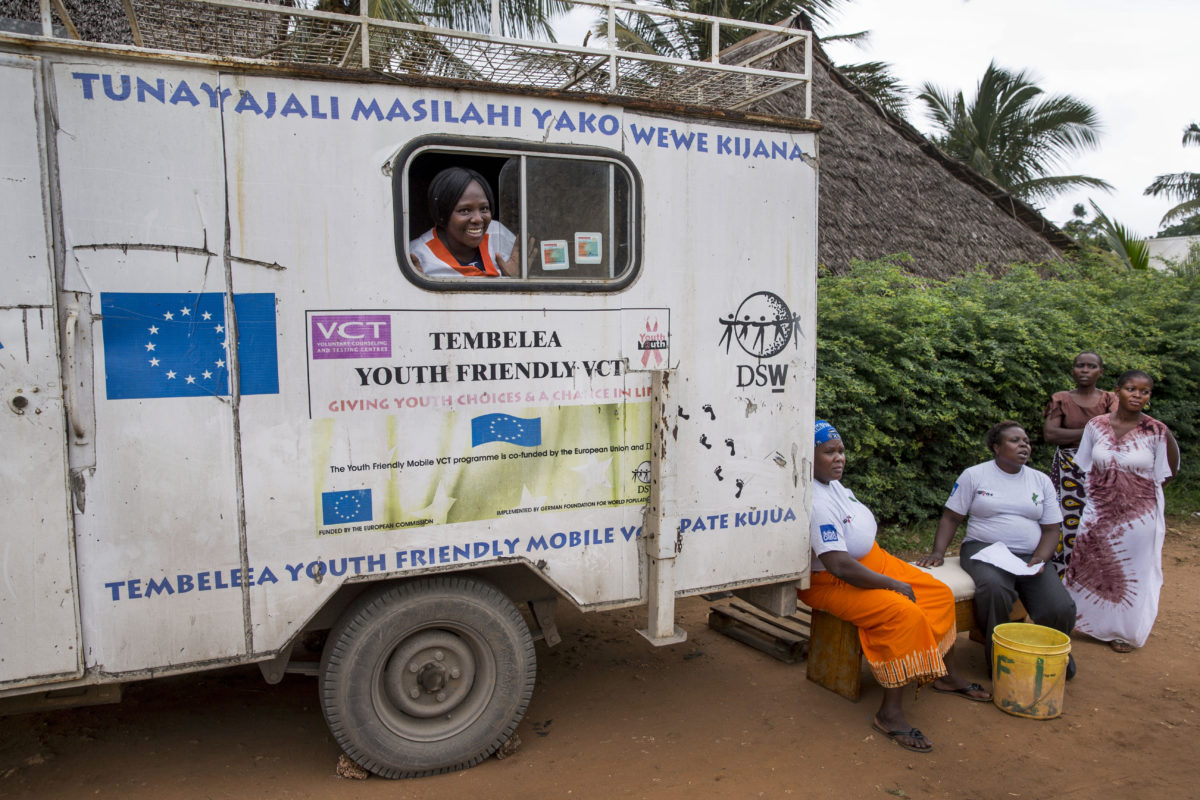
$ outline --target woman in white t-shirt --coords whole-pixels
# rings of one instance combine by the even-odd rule
[[[979,551],[998,541],[1029,566],[1048,564],[1056,550],[1062,516],[1054,487],[1048,475],[1025,466],[1031,452],[1029,439],[1022,425],[1009,419],[992,426],[985,440],[995,459],[967,468],[954,484],[936,533],[932,553],[916,561],[919,566],[939,566],[963,519],[967,520],[966,535],[960,550],[960,564],[976,583],[973,605],[976,624],[983,635],[988,665],[992,669],[992,632],[996,625],[1009,621],[1014,603],[1018,596],[1035,623],[1070,634],[1075,624],[1077,608],[1052,568],[1039,570],[1035,575],[1015,575],[993,565],[973,558]],[[1074,658],[1068,664],[1067,679],[1075,675]]]
[[[810,588],[797,593],[800,600],[812,608],[825,611],[857,626],[864,656],[883,691],[883,701],[874,718],[873,727],[906,749],[924,753],[932,751],[932,743],[906,720],[902,707],[903,688],[910,683],[932,683],[935,690],[986,703],[992,696],[978,684],[967,682],[955,674],[945,657],[957,637],[952,590],[927,573],[887,553],[875,543],[876,523],[872,514],[840,481],[845,467],[845,449],[839,433],[823,419],[815,427],[813,510],[810,525],[810,538],[813,554]]]

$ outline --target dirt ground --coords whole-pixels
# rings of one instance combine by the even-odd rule
[[[339,750],[328,733],[316,702],[316,679],[290,675],[278,686],[267,686],[254,667],[146,682],[128,687],[119,705],[0,718],[0,798],[120,797],[127,800],[211,798],[512,798],[706,797],[977,798],[1194,798],[1199,796],[1200,670],[1200,520],[1171,524],[1164,555],[1165,583],[1157,625],[1145,649],[1126,656],[1082,637],[1073,642],[1080,673],[1067,689],[1062,717],[1050,721],[1015,718],[992,706],[926,691],[905,696],[910,719],[936,743],[932,755],[908,753],[872,731],[869,722],[881,692],[869,679],[862,699],[854,704],[805,680],[804,663],[788,665],[707,629],[708,603],[696,597],[680,603],[681,623],[690,636],[685,644],[655,650],[633,630],[645,622],[630,612],[582,615],[564,607],[559,617],[564,643],[550,650],[538,643],[538,679],[533,701],[517,732],[523,744],[505,760],[489,759],[471,770],[412,781],[348,780],[334,774]],[[961,636],[958,662],[971,679],[985,679],[982,648]]]

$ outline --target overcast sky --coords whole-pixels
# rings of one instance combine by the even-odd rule
[[[1114,192],[1068,191],[1049,203],[1042,213],[1059,225],[1070,219],[1072,205],[1093,198],[1107,214],[1143,237],[1155,234],[1163,214],[1173,203],[1143,196],[1143,189],[1160,173],[1200,170],[1200,148],[1181,146],[1182,131],[1189,122],[1200,122],[1200,0],[917,0],[850,0],[826,33],[873,32],[870,41],[862,47],[832,43],[826,48],[837,64],[880,59],[893,65],[896,76],[914,90],[926,80],[972,98],[976,84],[992,58],[1004,68],[1029,70],[1047,93],[1072,94],[1097,109],[1103,128],[1099,148],[1062,164],[1058,174],[1084,174],[1102,178],[1115,186]],[[560,42],[579,43],[574,19],[557,26]],[[925,132],[931,130],[923,110],[910,102],[909,121]]]
[[[1104,128],[1099,148],[1061,165],[1060,174],[1084,174],[1102,178],[1115,186],[1114,192],[1068,191],[1049,204],[1043,213],[1058,224],[1070,219],[1072,205],[1091,198],[1110,216],[1143,236],[1154,235],[1170,202],[1141,194],[1157,174],[1200,170],[1200,147],[1181,147],[1182,129],[1190,122],[1200,122],[1200,2],[1193,0],[932,0],[901,2],[892,0],[854,0],[834,19],[834,32],[873,31],[866,47],[831,44],[828,49],[835,62],[882,60],[894,65],[896,75],[911,88],[928,81],[972,97],[978,80],[992,59],[1005,68],[1030,70],[1047,93],[1071,94],[1095,107]],[[909,118],[919,129],[931,129],[923,111],[912,103]]]

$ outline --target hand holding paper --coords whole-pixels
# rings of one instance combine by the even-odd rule
[[[1043,568],[1042,562],[1031,566],[1011,552],[1003,542],[996,542],[977,552],[972,558],[990,564],[1015,575],[1035,575]]]

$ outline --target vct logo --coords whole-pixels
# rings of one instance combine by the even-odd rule
[[[782,298],[770,292],[760,291],[745,298],[736,311],[720,321],[724,329],[719,345],[724,345],[727,354],[734,342],[747,354],[758,359],[767,359],[779,355],[799,334],[797,329],[799,315],[792,312]],[[739,364],[737,368],[737,384],[739,388],[751,386],[770,386],[773,392],[783,392],[786,385],[788,364]]]
[[[637,347],[642,353],[641,363],[643,367],[647,367],[652,355],[656,365],[662,365],[663,361],[662,351],[667,350],[669,345],[668,337],[665,333],[659,332],[659,325],[657,317],[653,319],[647,318],[645,322],[645,330],[639,336]]]
[[[390,358],[393,353],[389,315],[317,315],[312,317],[311,333],[312,337],[312,359],[379,358]]]

